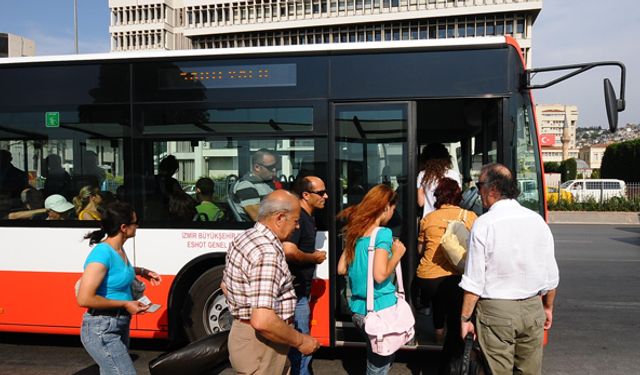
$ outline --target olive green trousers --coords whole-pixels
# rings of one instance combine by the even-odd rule
[[[493,375],[520,374],[541,374],[542,364],[544,327],[545,317],[541,297],[535,296],[528,299],[515,301],[511,300],[504,300],[482,299],[478,301],[476,311],[476,331],[479,343],[487,363]]]

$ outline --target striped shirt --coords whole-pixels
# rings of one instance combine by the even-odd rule
[[[233,198],[232,202],[234,210],[239,213],[242,221],[252,221],[244,209],[248,206],[259,205],[262,199],[263,198],[274,190],[268,183],[251,174],[247,174],[232,187]]]
[[[258,222],[254,226],[234,238],[227,253],[223,280],[227,288],[227,300],[230,311],[234,318],[245,320],[251,319],[252,309],[259,308],[267,308],[273,310],[281,319],[286,320],[293,316],[297,300],[292,281],[293,279],[289,270],[281,242],[270,229]]]

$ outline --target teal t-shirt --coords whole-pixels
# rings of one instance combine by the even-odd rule
[[[354,259],[350,265],[348,271],[350,285],[352,294],[350,300],[350,307],[353,313],[362,315],[366,315],[367,278],[368,264],[368,248],[371,237],[362,237],[356,240]],[[378,311],[397,304],[396,287],[394,283],[395,273],[392,273],[385,281],[379,284],[374,281],[374,311]],[[381,227],[377,234],[375,242],[375,249],[385,249],[388,253],[388,257],[391,258],[392,233],[389,228]]]
[[[122,258],[109,244],[102,242],[97,245],[92,249],[85,262],[84,267],[85,269],[89,263],[98,263],[102,264],[106,267],[107,272],[102,282],[98,288],[96,294],[104,297],[108,299],[117,300],[128,301],[132,300],[131,286],[135,273],[133,266],[125,262]]]

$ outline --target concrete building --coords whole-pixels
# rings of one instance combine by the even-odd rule
[[[588,165],[590,169],[598,169],[601,167],[602,159],[606,150],[607,144],[595,144],[582,147],[579,151],[579,159],[584,160]]]
[[[154,49],[192,49],[307,44],[363,42],[420,39],[471,38],[501,35],[512,35],[520,44],[526,57],[527,65],[531,65],[532,26],[542,7],[542,1],[524,0],[227,0],[109,0],[111,15],[110,33],[111,37],[111,51],[120,51]]]
[[[29,39],[19,36],[7,33],[0,33],[0,57],[12,57],[35,56],[35,42]]]
[[[536,106],[536,116],[540,131],[540,141],[542,152],[542,157],[544,162],[559,162],[571,158],[578,158],[579,151],[576,147],[576,130],[578,119],[578,110],[576,106],[559,104],[541,104]]]

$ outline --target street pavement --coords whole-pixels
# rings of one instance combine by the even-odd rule
[[[544,374],[640,374],[640,360],[637,335],[640,329],[640,225],[586,225],[552,224],[561,279],[555,308],[554,323],[545,352],[543,367]],[[74,374],[89,375],[98,374],[98,368],[82,348],[78,337],[66,336],[50,336],[1,333],[0,338],[0,374]],[[334,348],[320,350],[313,363],[315,375],[364,374],[365,352],[360,348]],[[410,351],[400,353],[391,371],[391,375],[408,374],[436,374],[439,355],[437,351]],[[133,340],[131,351],[139,374],[148,374],[147,364],[150,360],[161,354],[166,343],[161,341]],[[223,374],[232,374],[231,369]]]

